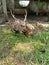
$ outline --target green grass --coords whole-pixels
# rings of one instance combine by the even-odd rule
[[[24,65],[49,65],[49,32],[46,32],[38,31],[38,33],[33,36],[27,37],[22,33],[16,33],[16,34],[12,32],[9,26],[0,26],[0,65],[19,65],[17,64],[21,65],[19,64]]]

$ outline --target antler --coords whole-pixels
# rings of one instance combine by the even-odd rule
[[[25,14],[24,23],[27,19],[27,10],[25,8]]]
[[[17,18],[12,14],[12,10],[10,8],[10,12],[13,18],[16,20]]]

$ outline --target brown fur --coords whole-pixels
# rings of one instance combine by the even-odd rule
[[[36,32],[36,30],[32,28],[32,25],[28,23],[26,26],[26,29],[24,34],[27,36],[30,35],[34,35]]]

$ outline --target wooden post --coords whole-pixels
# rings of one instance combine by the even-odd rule
[[[2,3],[4,15],[5,21],[9,20],[8,19],[7,9],[6,4],[6,0],[2,0]]]

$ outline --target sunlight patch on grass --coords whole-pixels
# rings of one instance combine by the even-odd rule
[[[35,48],[36,49],[40,49],[46,46],[44,45],[46,44],[41,43],[41,41],[36,41],[32,42]]]
[[[3,32],[6,33],[11,33],[11,30],[9,29],[4,29]]]
[[[26,44],[28,43],[19,43],[13,47],[13,50],[16,51],[21,51],[26,52],[30,52],[34,50],[34,48],[30,43]]]

